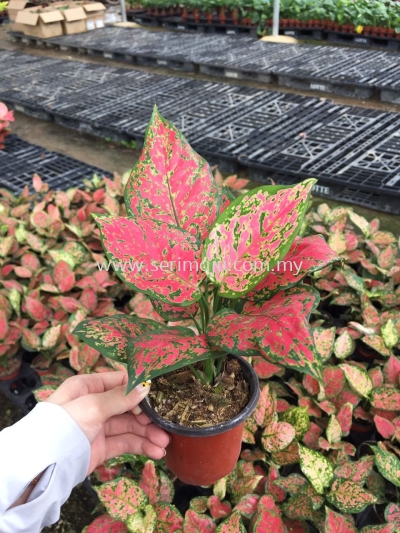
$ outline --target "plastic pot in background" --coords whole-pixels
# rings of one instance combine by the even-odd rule
[[[249,385],[250,398],[248,404],[240,413],[230,420],[220,424],[204,428],[193,428],[179,425],[168,421],[159,416],[151,407],[147,398],[140,405],[143,410],[155,424],[165,430],[171,436],[171,441],[166,450],[165,462],[171,472],[183,482],[189,485],[198,485],[202,486],[211,485],[234,470],[241,451],[242,438],[245,419],[249,417],[256,407],[260,394],[258,377],[251,365],[241,357],[230,356],[237,359],[241,365],[244,377]]]
[[[8,360],[6,365],[0,367],[0,381],[5,381],[10,380],[15,378],[19,375],[22,363],[22,359],[19,357],[13,357]]]

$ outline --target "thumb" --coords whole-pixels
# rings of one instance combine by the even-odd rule
[[[109,418],[116,415],[122,414],[135,408],[148,394],[150,390],[151,381],[149,380],[140,384],[136,387],[128,394],[125,393],[126,389],[126,385],[120,386],[100,394],[94,395],[97,406],[104,422]]]

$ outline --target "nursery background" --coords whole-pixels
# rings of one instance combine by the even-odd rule
[[[12,0],[0,5],[0,430],[19,420],[72,375],[127,369],[110,348],[92,344],[82,324],[151,320],[161,332],[169,328],[212,337],[220,350],[224,336],[209,331],[217,316],[276,306],[264,313],[266,331],[273,315],[278,333],[294,344],[290,362],[256,343],[240,323],[231,353],[245,359],[258,375],[260,394],[256,409],[245,419],[240,452],[234,471],[211,485],[187,485],[161,461],[130,454],[110,459],[76,488],[62,509],[60,521],[44,530],[67,533],[122,532],[159,533],[400,533],[400,2],[393,0],[282,0],[275,2],[256,0],[153,0],[120,2]],[[138,178],[136,196],[157,186],[157,139],[163,139],[162,164],[181,153],[188,165],[178,188],[171,177],[181,171],[178,162],[167,179],[171,195],[186,192],[200,210],[206,205],[211,221],[200,246],[209,250],[218,240],[211,228],[227,224],[235,208],[263,223],[263,214],[253,200],[257,188],[277,205],[279,229],[283,234],[284,194],[307,188],[307,200],[294,206],[292,239],[279,241],[279,261],[294,261],[295,268],[266,274],[265,280],[240,297],[218,293],[216,277],[204,283],[201,307],[193,313],[163,296],[158,302],[151,285],[146,289],[111,267],[119,252],[108,248],[105,220],[132,221],[134,180]],[[313,303],[302,301],[304,337],[284,333],[298,326],[286,318],[284,305],[295,305],[302,291],[313,294]],[[234,395],[233,374],[221,363],[210,386]],[[179,396],[183,374],[163,373],[160,382]],[[195,364],[193,381],[206,381],[208,365]],[[255,343],[247,351],[239,347],[240,330]],[[189,407],[182,398],[181,409],[167,415],[191,418]],[[164,389],[156,388],[151,400],[162,406]],[[206,191],[202,197],[192,184],[196,175]],[[137,162],[148,181],[131,171]],[[242,219],[237,215],[236,235],[240,241]],[[308,349],[313,354],[304,367],[302,356]],[[161,223],[151,237],[154,242],[161,236]],[[196,226],[204,219],[190,212]],[[213,403],[208,410],[218,416]]]

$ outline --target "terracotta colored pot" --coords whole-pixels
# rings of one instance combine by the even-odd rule
[[[231,17],[233,21],[234,25],[238,25],[239,17],[239,13],[238,9],[233,9],[231,10],[230,11]]]
[[[387,36],[391,38],[395,37],[395,30],[393,29],[387,29]]]
[[[170,422],[160,417],[151,407],[147,399],[140,404],[143,411],[155,424],[165,430],[171,436],[171,441],[166,450],[165,462],[169,469],[182,481],[187,484],[204,486],[213,484],[233,471],[240,455],[244,423],[254,410],[257,404],[260,394],[258,377],[251,365],[242,358],[233,356],[240,362],[244,376],[249,385],[250,393],[250,398],[249,402],[243,411],[227,422],[204,428],[191,428]]]
[[[14,357],[9,359],[7,366],[0,366],[0,381],[5,381],[10,380],[15,378],[19,375],[22,363],[21,359]]]
[[[367,362],[371,362],[375,359],[377,359],[381,358],[381,356],[378,352],[371,348],[365,345],[361,342],[357,342],[357,351],[359,356],[361,356],[361,359]]]
[[[199,8],[196,8],[193,10],[193,14],[194,20],[197,24],[198,23],[200,22],[200,10]]]
[[[226,16],[225,7],[219,7],[218,10],[218,16],[220,23],[225,24],[226,22]]]
[[[242,25],[246,26],[250,26],[251,24],[251,19],[252,18],[246,17],[242,19]]]
[[[181,16],[184,21],[186,21],[188,18],[188,12],[187,7],[183,7],[183,11]]]
[[[208,24],[212,24],[213,22],[213,13],[211,12],[206,12],[206,19]]]

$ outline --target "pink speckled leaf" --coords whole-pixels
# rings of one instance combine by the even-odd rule
[[[6,312],[2,309],[0,309],[0,341],[1,341],[5,340],[9,331],[9,325]]]
[[[344,372],[347,380],[353,389],[359,394],[364,397],[369,397],[369,396],[373,389],[373,385],[371,380],[368,374],[365,370],[354,365],[342,364],[340,367]]]
[[[262,444],[265,450],[271,453],[275,453],[280,451],[288,447],[290,443],[294,440],[295,436],[295,428],[288,423],[284,422],[272,422],[264,428],[261,438]]]
[[[175,491],[174,485],[171,480],[165,472],[160,469],[158,473],[160,478],[159,493],[159,501],[164,503],[168,503],[168,504],[172,502],[174,497]]]
[[[276,397],[275,393],[271,391],[268,384],[264,387],[263,387],[260,393],[260,397],[256,408],[253,415],[258,425],[263,428],[272,422],[277,420],[276,411]]]
[[[234,506],[233,512],[237,511],[241,513],[244,517],[250,519],[254,514],[257,508],[260,496],[255,494],[245,494],[239,501],[235,507]]]
[[[267,361],[261,357],[253,356],[252,361],[253,367],[259,378],[260,379],[268,379],[277,374],[284,371],[282,367],[273,363]]]
[[[232,510],[231,504],[227,501],[221,501],[219,497],[215,495],[213,495],[208,498],[208,508],[213,519],[217,520],[219,519],[223,519],[229,516]]]
[[[138,218],[154,220],[170,224],[188,231],[202,241],[208,234],[211,227],[218,216],[220,199],[211,170],[207,162],[194,151],[177,128],[161,116],[155,107],[147,129],[142,155],[133,169],[125,190],[125,202],[129,215]]]
[[[374,422],[377,429],[380,434],[386,439],[388,439],[392,437],[395,433],[395,426],[388,420],[378,415],[374,415]]]
[[[333,482],[333,483],[330,491],[327,496],[328,501],[342,512],[345,513],[358,513],[364,510],[367,506],[376,502],[376,497],[371,493],[363,488],[358,484],[350,480],[338,479]]]
[[[235,512],[217,527],[216,533],[246,533],[246,530],[242,522],[240,512]]]
[[[333,511],[326,506],[326,512],[325,533],[358,533],[352,522],[346,517],[340,514]]]
[[[145,464],[140,476],[139,485],[148,498],[149,503],[153,505],[159,501],[159,479],[156,470],[154,461],[148,460]]]
[[[163,503],[158,503],[154,505],[154,509],[156,514],[156,525],[155,530],[158,533],[179,533],[182,531],[183,523],[183,519],[180,513],[176,507],[172,505],[168,505]]]
[[[363,527],[359,532],[360,533],[398,533],[398,531],[393,524],[382,524],[384,525],[367,526]]]
[[[194,364],[200,361],[213,358],[219,355],[224,355],[220,352],[212,351],[208,345],[205,335],[196,335],[191,329],[177,326],[166,328],[162,331],[158,331],[143,333],[141,337],[133,341],[129,341],[127,349],[128,363],[128,374],[129,378],[127,390],[128,392],[141,382],[180,368],[189,364]]]
[[[323,381],[327,398],[332,398],[336,396],[340,393],[343,388],[345,384],[345,375],[342,369],[338,367],[332,366],[328,366],[323,368]]]
[[[113,316],[107,317],[100,319],[89,319],[82,322],[74,329],[74,334],[94,349],[99,351],[104,356],[113,359],[123,363],[127,363],[127,358],[126,351],[129,340],[140,336],[148,332],[162,329],[163,330],[167,329],[166,326],[151,320],[120,314]]]
[[[320,449],[319,443],[319,439],[322,435],[323,431],[319,426],[312,422],[310,422],[310,425],[309,429],[303,438],[303,442],[307,447],[311,449],[318,450]]]
[[[58,388],[56,385],[45,385],[33,391],[35,398],[38,402],[44,401],[52,395],[54,391]]]
[[[208,498],[205,496],[199,496],[191,499],[190,502],[189,506],[191,510],[195,511],[197,513],[203,513],[207,512],[208,508],[207,501],[208,503]]]
[[[347,403],[342,406],[337,414],[337,419],[340,425],[343,437],[349,435],[352,423],[353,406],[351,403]]]
[[[143,509],[147,503],[147,497],[137,483],[127,478],[120,478],[106,483],[98,487],[94,487],[101,502],[112,517],[118,520],[124,521],[131,515],[136,513],[139,509]]]
[[[308,202],[308,197],[315,180],[309,179],[295,186],[279,190],[271,195],[269,186],[257,188],[233,201],[219,218],[207,238],[203,254],[203,260],[208,275],[212,281],[219,285],[219,295],[236,298],[247,293],[253,289],[289,250],[303,219]]]
[[[205,275],[200,268],[200,249],[195,237],[188,232],[164,222],[160,222],[150,219],[138,219],[100,215],[93,215],[99,227],[103,244],[108,260],[112,262],[116,274],[131,288],[145,293],[154,298],[176,305],[188,305],[200,299],[202,294],[199,285]]]
[[[279,452],[273,454],[272,457],[274,463],[281,466],[291,464],[295,464],[299,462],[299,450],[297,442],[293,441],[287,448]]]
[[[110,466],[106,464],[102,464],[95,469],[93,473],[95,477],[99,482],[104,483],[115,479],[120,476],[122,469],[122,465],[118,465]]]
[[[386,383],[393,384],[397,384],[400,374],[400,359],[393,355],[391,355],[384,367],[383,371],[385,380]]]
[[[45,321],[50,315],[50,309],[47,307],[39,300],[29,296],[28,295],[25,299],[26,310],[30,317],[37,322]]]
[[[385,387],[380,387],[372,391],[371,398],[371,403],[375,408],[380,409],[386,411],[400,411],[400,391],[393,388]]]
[[[261,496],[256,513],[252,521],[252,533],[287,533],[286,527],[282,519],[280,511],[273,500],[270,496]]]
[[[319,393],[320,389],[320,386],[317,380],[311,376],[307,374],[304,374],[302,382],[303,386],[306,390],[311,396],[315,396]]]
[[[184,527],[183,529],[185,533],[214,533],[216,528],[216,524],[212,518],[207,515],[203,514],[199,514],[192,510],[187,510],[185,516]]]
[[[336,467],[334,473],[336,478],[348,479],[349,480],[359,484],[359,485],[363,485],[368,478],[372,470],[374,463],[374,459],[372,455],[368,455],[363,457],[358,461],[347,461],[340,464]]]
[[[304,477],[298,474],[292,474],[286,477],[280,477],[273,483],[292,495],[297,494],[301,492],[308,482]]]
[[[306,494],[301,493],[291,497],[287,501],[282,504],[281,508],[285,516],[290,519],[295,520],[306,520],[313,521],[315,516],[315,511],[312,505],[312,499]]]
[[[284,259],[278,262],[272,271],[268,272],[266,276],[252,291],[247,294],[246,299],[254,301],[268,299],[279,290],[285,289],[293,286],[303,279],[309,273],[319,270],[336,261],[340,261],[340,257],[328,246],[322,236],[317,235],[309,237],[301,238],[296,238]]]
[[[372,381],[374,388],[376,388],[382,386],[384,382],[384,379],[382,371],[379,367],[376,367],[369,370],[368,369],[368,373]]]
[[[362,339],[363,342],[375,350],[382,355],[388,357],[392,355],[392,351],[386,346],[384,340],[382,336],[375,334],[371,334],[373,335],[365,335]]]
[[[395,524],[396,528],[400,530],[400,505],[393,503],[389,503],[385,509],[385,518],[388,523]]]
[[[400,487],[400,460],[392,453],[387,451],[382,443],[379,441],[377,447],[371,446],[375,454],[375,464],[382,476],[398,487]]]
[[[263,355],[268,361],[312,375],[318,380],[322,380],[321,374],[322,364],[319,356],[315,352],[312,334],[308,322],[308,318],[318,300],[318,292],[304,286],[298,286],[278,293],[266,302],[247,302],[243,308],[243,314],[239,315],[232,309],[221,309],[211,320],[208,326],[207,335],[210,344],[224,351],[244,356]]]
[[[191,318],[197,314],[199,310],[199,306],[197,303],[189,305],[184,307],[174,306],[157,300],[151,299],[152,306],[153,306],[155,311],[165,320],[174,322],[186,320]]]
[[[114,519],[110,516],[107,513],[96,518],[88,527],[84,529],[82,533],[128,533],[127,526],[122,522]]]
[[[254,475],[246,477],[235,479],[231,486],[230,490],[231,494],[231,499],[232,503],[236,505],[241,499],[245,495],[254,493],[256,488],[263,477],[262,475]]]
[[[285,518],[283,518],[284,523],[287,529],[288,533],[309,533],[309,530],[307,522],[300,520],[296,520]]]

